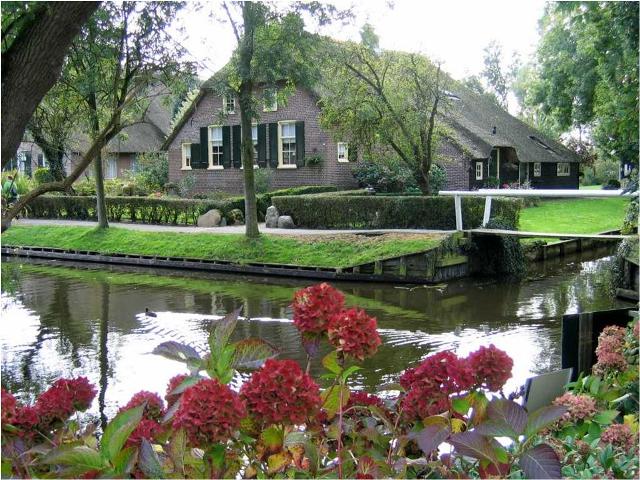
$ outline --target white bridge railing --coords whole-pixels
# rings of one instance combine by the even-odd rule
[[[485,197],[485,205],[482,226],[484,228],[489,221],[491,212],[491,202],[493,197],[529,197],[552,198],[607,198],[624,196],[629,197],[638,196],[638,192],[628,193],[623,193],[623,190],[595,190],[541,189],[481,189],[476,191],[440,191],[438,195],[447,196],[453,196],[455,208],[456,226],[457,231],[463,231],[463,224],[461,202],[462,197]]]

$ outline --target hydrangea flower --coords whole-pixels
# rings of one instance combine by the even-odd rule
[[[594,374],[603,375],[611,371],[620,371],[627,368],[627,363],[623,355],[625,343],[625,328],[614,326],[606,326],[599,336],[596,350],[597,362],[593,368]]]
[[[76,411],[85,411],[90,405],[97,392],[94,386],[90,383],[86,377],[79,377],[75,379],[59,379],[46,391],[40,395],[36,402],[35,407],[40,419],[39,424],[44,429],[50,428],[56,423],[65,421]]]
[[[0,389],[1,395],[1,421],[2,425],[10,424],[12,420],[16,414],[17,402],[15,397],[9,392],[3,388]]]
[[[31,437],[35,436],[35,431],[41,422],[40,414],[36,408],[32,406],[17,407],[14,419],[12,420],[11,424],[21,430],[18,436],[25,437]]]
[[[167,403],[168,408],[171,408],[175,402],[180,398],[180,394],[171,394],[177,387],[189,376],[185,374],[180,374],[171,378],[168,383],[167,390],[165,395],[165,399]]]
[[[601,442],[607,444],[607,443],[626,451],[634,451],[638,448],[636,435],[634,435],[629,426],[625,424],[612,424],[603,431],[601,435]]]
[[[559,424],[564,425],[586,419],[591,417],[597,413],[596,402],[593,398],[587,395],[575,395],[568,392],[552,401],[554,405],[564,406],[568,409],[561,419]]]
[[[173,426],[177,429],[184,428],[188,438],[193,446],[205,446],[217,442],[227,441],[239,427],[241,421],[246,414],[245,409],[238,395],[227,386],[222,384],[217,379],[204,379],[188,389],[183,393],[179,407],[174,416]]]
[[[375,317],[368,316],[364,310],[354,309],[345,310],[332,316],[328,328],[328,334],[329,340],[334,347],[344,355],[361,361],[375,354],[379,345],[381,344],[381,340],[377,332],[377,322]]]
[[[154,420],[143,418],[128,438],[126,443],[126,447],[140,446],[143,438],[144,438],[151,442],[161,432],[162,428],[158,422]]]
[[[501,390],[506,382],[512,376],[513,361],[508,354],[492,344],[488,347],[481,346],[477,351],[470,354],[467,359],[475,377],[477,386],[483,386],[492,391],[497,391]]]
[[[280,360],[268,359],[260,369],[254,372],[251,377],[242,387],[240,392],[245,401],[249,413],[257,420],[267,424],[303,424],[307,418],[313,416],[320,405],[319,387],[308,374],[304,373],[298,364],[292,360]]]
[[[120,408],[119,413],[136,407],[146,403],[143,413],[143,417],[151,420],[160,421],[164,415],[165,412],[164,407],[164,403],[158,394],[143,390],[134,394],[127,404]]]
[[[292,305],[293,311],[293,321],[295,325],[301,333],[313,333],[317,334],[322,333],[327,329],[331,316],[341,311],[344,305],[344,295],[338,290],[327,283],[322,283],[299,290],[295,293]]]

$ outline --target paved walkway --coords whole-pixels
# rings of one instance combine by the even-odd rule
[[[325,235],[348,234],[402,233],[417,234],[445,234],[452,233],[452,231],[442,230],[408,229],[376,229],[354,230],[326,230],[266,228],[263,222],[259,226],[261,233],[281,235]],[[137,223],[124,223],[110,222],[110,226],[127,229],[142,231],[165,232],[202,233],[221,234],[234,233],[245,234],[245,225],[206,228],[202,228],[194,226],[179,226],[157,225]],[[30,219],[21,219],[13,221],[13,225],[34,225],[77,226],[92,227],[96,226],[96,222],[90,221],[66,220]]]

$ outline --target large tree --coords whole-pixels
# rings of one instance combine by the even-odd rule
[[[84,114],[85,122],[78,124],[71,118],[66,125],[70,129],[86,133],[89,139],[88,146],[81,159],[67,176],[60,180],[40,185],[19,199],[17,203],[3,212],[3,227],[36,196],[52,191],[65,191],[70,189],[73,183],[95,159],[99,157],[106,144],[126,127],[143,121],[150,99],[161,92],[160,85],[172,85],[192,70],[191,65],[178,60],[184,56],[182,49],[172,38],[167,28],[181,4],[170,2],[124,2],[119,4],[105,3],[83,30],[67,59],[61,81],[50,95],[70,95],[69,101],[76,104]]]
[[[42,98],[55,83],[59,76],[67,50],[82,26],[99,6],[99,2],[2,2],[2,71],[1,90],[2,98],[1,121],[1,162],[3,167],[14,157],[28,122]]]
[[[423,55],[380,50],[376,33],[367,24],[361,32],[361,42],[357,44],[330,44],[326,54],[327,66],[323,80],[322,123],[335,132],[337,137],[350,143],[351,148],[359,146],[369,153],[388,152],[398,158],[411,169],[421,190],[427,194],[431,193],[430,171],[434,161],[439,133],[437,118],[446,108],[448,100],[446,89],[449,79],[441,70],[439,65],[433,64]]]
[[[638,164],[638,58],[639,2],[559,2],[548,4],[540,23],[542,36],[537,53],[537,62],[529,68],[527,80],[522,87],[526,115],[539,117],[559,131],[569,132],[578,130],[591,133],[600,156]]]
[[[314,38],[305,31],[301,12],[309,13],[321,26],[335,18],[348,16],[348,12],[339,12],[330,5],[323,5],[318,2],[296,3],[286,10],[278,9],[274,5],[264,2],[244,1],[223,4],[235,34],[238,46],[224,76],[220,75],[217,87],[221,94],[230,93],[238,97],[241,122],[241,155],[244,179],[246,236],[253,239],[259,235],[253,165],[253,143],[251,133],[252,122],[258,118],[260,109],[256,108],[266,99],[257,97],[257,87],[278,87],[277,98],[282,102],[300,86],[310,86],[317,80],[319,71],[314,61]]]

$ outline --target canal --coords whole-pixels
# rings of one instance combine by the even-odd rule
[[[223,314],[243,305],[245,318],[235,332],[236,337],[262,337],[281,349],[280,358],[293,358],[304,364],[305,356],[291,318],[290,304],[294,291],[313,282],[259,277],[245,277],[126,267],[107,267],[18,259],[2,259],[2,325],[0,344],[2,351],[2,384],[26,401],[47,388],[57,377],[85,375],[99,387],[99,401],[94,403],[92,414],[109,416],[134,393],[142,389],[163,393],[170,376],[186,372],[184,366],[149,353],[158,343],[169,340],[187,343],[204,352],[209,326]],[[376,317],[383,343],[375,357],[366,361],[353,380],[370,391],[396,380],[399,373],[432,352],[451,349],[462,355],[491,343],[508,352],[514,360],[514,375],[506,390],[516,389],[528,376],[560,367],[560,327],[562,314],[629,305],[615,300],[610,285],[612,259],[599,252],[545,264],[531,270],[527,279],[519,282],[474,278],[436,286],[409,286],[356,283],[335,283],[346,294],[346,304],[360,307]],[[316,360],[311,371],[320,375],[322,366]],[[156,317],[145,316],[145,306],[157,313]]]

